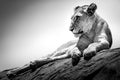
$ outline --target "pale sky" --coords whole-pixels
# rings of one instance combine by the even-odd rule
[[[30,62],[31,61],[38,59],[41,57],[51,53],[57,48],[64,43],[71,40],[75,39],[71,32],[69,30],[70,23],[70,19],[73,13],[73,8],[76,6],[89,4],[93,2],[97,4],[98,6],[97,13],[108,22],[108,23],[113,35],[113,40],[114,42],[112,48],[119,47],[120,45],[119,41],[120,39],[119,31],[120,29],[119,24],[120,26],[120,17],[119,19],[120,11],[120,0],[4,0],[6,1],[2,0],[0,2],[0,51],[0,71],[6,69],[21,66]]]

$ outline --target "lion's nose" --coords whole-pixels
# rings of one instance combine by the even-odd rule
[[[73,28],[69,28],[70,31],[73,31],[75,29]]]

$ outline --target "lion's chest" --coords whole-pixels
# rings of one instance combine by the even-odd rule
[[[81,51],[82,51],[88,47],[89,45],[89,44],[93,43],[94,36],[95,36],[94,32],[93,32],[88,35],[82,35],[79,39],[77,45],[78,49]]]

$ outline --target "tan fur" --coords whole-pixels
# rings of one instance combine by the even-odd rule
[[[74,13],[71,18],[71,22],[70,31],[72,31],[72,33],[73,33],[75,37],[79,37],[79,39],[77,43],[71,47],[69,47],[64,50],[64,49],[57,52],[55,54],[61,53],[62,55],[58,57],[59,56],[51,56],[51,59],[55,59],[53,60],[66,58],[73,57],[75,55],[79,55],[77,54],[84,56],[85,59],[88,59],[92,57],[96,54],[96,52],[106,49],[109,49],[111,47],[112,43],[112,37],[111,32],[107,23],[104,19],[102,19],[95,11],[94,15],[90,16],[88,16],[86,12],[89,6],[90,5],[85,5],[80,7],[79,7],[76,9],[75,9]],[[79,31],[83,31],[83,33],[79,33]],[[76,16],[79,17],[77,21]]]
[[[101,18],[96,12],[91,16],[87,15],[87,12],[86,12],[89,6],[90,5],[83,5],[85,6],[77,7],[77,9],[75,9],[75,11],[71,19],[72,20],[71,22],[70,31],[72,31],[72,33],[73,33],[75,37],[79,37],[79,39],[76,46],[80,52],[81,53],[82,51],[82,54],[85,58],[86,59],[89,57],[91,58],[93,56],[97,53],[96,52],[100,51],[104,49],[109,49],[111,47],[112,43],[112,37],[111,32],[106,21]],[[79,31],[83,31],[83,33],[79,33]],[[91,55],[92,55],[92,56],[88,56]]]

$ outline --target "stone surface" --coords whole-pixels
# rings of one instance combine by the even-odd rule
[[[30,70],[23,73],[19,75],[18,75],[11,80],[14,80],[120,80],[120,48],[115,48],[117,49],[106,50],[96,53],[98,54],[91,59],[92,60],[87,61],[82,58],[81,59],[78,64],[79,65],[73,66],[72,66],[71,62],[71,58],[67,59],[59,60],[52,62],[51,62],[40,67],[34,71],[32,71]],[[0,73],[0,80],[10,80],[10,79],[7,78],[6,73],[6,72],[10,70],[6,70],[1,72]]]

